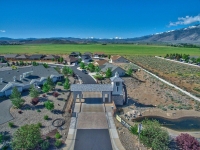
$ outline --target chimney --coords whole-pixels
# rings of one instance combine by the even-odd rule
[[[16,76],[14,76],[13,79],[14,82],[16,82]]]

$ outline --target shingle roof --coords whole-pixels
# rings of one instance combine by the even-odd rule
[[[17,54],[8,54],[3,57],[8,58],[15,58],[20,55]]]
[[[82,55],[81,58],[84,59],[91,59],[90,55]]]
[[[49,55],[43,58],[44,59],[55,59],[59,58],[59,56],[51,55]]]
[[[74,62],[78,61],[78,58],[72,57],[73,56],[69,57],[71,56],[65,56],[64,59],[65,60],[68,62]]]
[[[95,62],[100,66],[105,65],[103,64],[107,63],[109,62],[107,60],[100,60]]]
[[[113,71],[117,68],[121,68],[119,67],[109,63],[105,63],[104,65],[100,66],[102,72],[106,72],[108,68],[112,69],[110,70]]]
[[[44,57],[44,55],[36,54],[34,55],[32,55],[28,58],[31,59],[40,59]]]
[[[16,76],[16,83],[23,84],[29,84],[32,79],[40,79],[42,77],[47,77],[51,75],[59,76],[63,76],[57,72],[54,68],[44,68],[43,64],[38,66],[33,66],[25,67],[14,70],[12,70],[0,71],[0,78],[3,78],[3,82],[1,83],[0,84],[0,90],[2,90],[9,82],[13,82],[13,77]],[[21,82],[20,79],[20,75],[21,75],[26,72],[30,72],[28,71],[33,71],[33,74],[27,77],[25,77]]]
[[[83,91],[87,92],[85,91],[91,92],[95,91],[99,92],[104,91],[113,91],[112,85],[110,84],[72,84],[71,87],[71,91],[81,91],[85,92]]]
[[[115,55],[111,57],[112,60],[116,60],[122,56],[119,55]]]
[[[17,59],[26,59],[30,57],[26,55],[25,55],[20,55],[15,58]]]

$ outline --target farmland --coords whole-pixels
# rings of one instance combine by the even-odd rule
[[[105,45],[97,44],[36,44],[32,45],[1,45],[0,48],[0,53],[3,54],[11,53],[26,54],[68,54],[72,52],[73,51],[78,51],[82,53],[87,52],[105,52],[103,53],[108,54],[131,55],[145,55],[154,56],[156,55],[161,56],[165,56],[167,52],[168,53],[178,53],[183,54],[183,53],[196,56],[200,56],[200,49],[198,48],[190,48],[176,47],[153,45],[144,45],[124,44],[109,44]]]
[[[194,94],[199,97],[200,95],[200,68],[196,67],[188,66],[190,65],[181,64],[164,60],[158,58],[152,57],[137,56],[137,57],[132,56],[131,55],[130,60],[142,67],[165,79],[178,86]]]

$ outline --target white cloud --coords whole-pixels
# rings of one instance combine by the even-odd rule
[[[190,23],[200,22],[200,13],[199,15],[192,17],[194,16],[186,16],[185,18],[183,17],[179,17],[177,22],[170,22],[169,26],[185,25],[192,24]]]
[[[0,30],[0,32],[7,32],[4,30]]]

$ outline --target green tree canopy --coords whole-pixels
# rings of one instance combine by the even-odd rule
[[[129,68],[126,73],[130,76],[132,75],[133,71],[133,69],[131,68]]]
[[[106,77],[108,78],[112,76],[112,72],[110,68],[108,68],[106,72]]]
[[[73,73],[73,71],[70,67],[64,66],[62,70],[62,73],[65,75],[72,75]]]
[[[67,91],[70,87],[70,82],[68,78],[66,78],[64,84],[63,85],[64,89],[67,89]]]
[[[46,68],[49,68],[48,64],[44,63],[43,62],[43,66]]]
[[[48,77],[46,82],[49,86],[51,91],[53,89],[54,85],[54,83],[50,77]]]
[[[50,91],[50,86],[46,83],[48,82],[45,82],[42,88],[42,90],[45,94],[46,93]]]
[[[11,143],[12,147],[13,150],[25,150],[32,149],[36,148],[36,147],[39,143],[41,140],[41,136],[40,129],[37,125],[33,124],[29,124],[31,125],[26,125],[22,126],[14,133],[13,138]]]
[[[31,87],[29,91],[29,95],[33,98],[35,98],[39,96],[39,92],[32,84]]]
[[[167,150],[168,148],[169,140],[169,136],[167,131],[161,128],[161,127],[158,121],[154,120],[153,121],[145,119],[145,120],[142,121],[143,129],[141,133],[141,134],[140,138],[142,142],[145,146],[153,149],[154,150]]]
[[[95,66],[95,72],[98,73],[100,72],[100,70],[99,66]]]
[[[50,110],[50,111],[54,109],[54,103],[48,100],[48,102],[47,100],[44,104],[46,109]]]
[[[79,62],[81,63],[79,64],[81,69],[84,69],[85,68],[85,64],[83,62]]]

